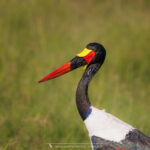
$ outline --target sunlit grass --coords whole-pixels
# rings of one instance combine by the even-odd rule
[[[90,42],[96,41],[102,43],[105,47],[107,51],[107,56],[104,64],[92,81],[89,88],[89,96],[93,105],[99,108],[103,108],[147,134],[150,135],[150,124],[149,117],[150,111],[149,107],[150,103],[149,95],[150,87],[150,71],[149,67],[150,51],[150,9],[149,11],[150,4],[148,0],[140,1],[126,1],[122,0],[106,1],[67,1],[69,0],[61,1],[50,0],[52,1],[32,0],[23,1],[13,0],[9,1],[5,0],[0,0],[0,66],[1,70],[0,77],[0,150],[4,149],[11,150],[23,150],[30,149],[35,150],[42,149],[49,149],[46,143],[57,142],[74,142],[89,142],[88,133],[77,111],[75,101],[75,93],[78,82],[84,70],[79,69],[57,79],[39,85],[37,81],[61,65],[70,60]]]

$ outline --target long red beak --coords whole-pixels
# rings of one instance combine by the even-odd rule
[[[66,73],[70,71],[71,71],[71,62],[67,62],[67,63],[57,69],[43,78],[39,81],[39,83],[42,82],[53,79]]]
[[[39,83],[42,82],[53,79],[66,73],[70,71],[85,65],[89,64],[95,55],[95,52],[91,50],[87,50],[88,49],[84,50],[74,58],[70,61],[65,64],[51,73],[46,76],[39,81]],[[86,52],[88,51],[88,53]]]

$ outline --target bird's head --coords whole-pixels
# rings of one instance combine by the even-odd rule
[[[81,53],[77,54],[75,58],[74,58],[70,61],[65,64],[51,73],[46,76],[39,81],[40,82],[42,82],[53,79],[66,73],[73,70],[78,68],[82,66],[84,66],[84,68],[88,67],[92,64],[98,64],[102,65],[104,61],[106,53],[105,49],[101,44],[97,43],[89,43],[86,47]]]

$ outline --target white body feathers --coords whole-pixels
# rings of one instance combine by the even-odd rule
[[[124,122],[112,115],[106,112],[104,111],[106,110],[100,110],[92,106],[91,107],[92,111],[91,113],[84,121],[89,133],[89,137],[94,136],[100,137],[104,139],[116,142],[120,142],[121,140],[125,139],[125,137],[128,133],[134,129],[133,127]]]

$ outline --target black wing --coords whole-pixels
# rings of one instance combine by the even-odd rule
[[[123,144],[129,144],[129,143],[133,145],[142,146],[140,147],[148,148],[150,150],[150,137],[146,136],[145,134],[140,131],[136,129],[135,129],[131,131],[126,135],[125,140],[122,141]]]
[[[116,142],[106,140],[99,137],[93,136],[91,138],[93,149],[94,150],[131,150],[125,147],[121,144]]]
[[[132,131],[131,131],[126,135],[125,139],[118,143],[117,142],[109,141],[99,137],[93,136],[91,138],[92,143],[93,147],[93,150],[150,150],[150,137],[147,136],[138,130],[136,129]]]

